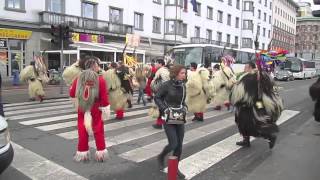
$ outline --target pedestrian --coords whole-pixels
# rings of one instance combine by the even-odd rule
[[[151,87],[154,94],[156,94],[158,90],[162,85],[165,82],[169,80],[170,80],[169,71],[169,69],[165,66],[165,62],[164,59],[160,59],[160,58],[156,60],[156,65],[157,71],[153,80],[151,83]],[[164,120],[163,122],[161,111],[160,111],[158,116],[156,120],[156,123],[151,126],[156,129],[162,129],[162,125],[164,124]]]
[[[124,112],[124,110],[127,104],[127,97],[122,89],[121,82],[121,81],[116,71],[118,66],[118,64],[114,62],[112,62],[108,70],[104,73],[104,77],[107,83],[108,90],[109,94],[109,99],[111,107],[112,110],[115,111],[117,121],[118,120],[122,120],[124,117],[125,110]]]
[[[15,59],[12,61],[12,68],[13,82],[12,81],[13,86],[18,86],[19,84],[19,74],[20,70],[18,61]]]
[[[135,77],[139,87],[138,86],[139,90],[139,94],[137,102],[137,104],[140,104],[140,100],[142,100],[144,106],[146,106],[146,101],[144,97],[144,90],[146,87],[146,71],[145,67],[141,64],[139,64],[136,68],[135,73]]]
[[[169,143],[162,151],[158,156],[158,164],[161,171],[164,169],[164,160],[166,155],[172,151],[174,156],[178,157],[178,162],[181,158],[184,133],[186,119],[187,107],[185,102],[186,96],[185,80],[186,78],[186,68],[182,65],[174,65],[170,70],[170,80],[163,83],[157,92],[154,99],[161,113],[164,117],[165,121],[164,127],[167,138]],[[183,173],[179,169],[177,175],[181,178],[185,177]]]
[[[238,127],[240,133],[243,137],[243,140],[239,142],[236,142],[237,145],[245,147],[250,147],[250,136],[258,137],[262,137],[269,140],[269,148],[271,149],[275,146],[276,137],[275,133],[278,132],[278,128],[276,124],[276,121],[279,117],[283,108],[282,100],[274,90],[274,82],[270,77],[267,72],[255,71],[252,63],[248,63],[246,66],[247,73],[242,76],[234,86],[231,96],[231,100],[232,104],[236,107],[235,120]]]
[[[309,90],[309,94],[313,101],[315,101],[314,109],[313,114],[315,121],[320,122],[320,76],[317,81],[310,86]]]
[[[89,160],[89,145],[88,147],[89,134],[93,134],[94,136],[97,150],[95,154],[95,159],[99,162],[104,161],[106,157],[108,152],[105,145],[104,132],[104,127],[103,120],[107,120],[110,115],[110,106],[109,106],[107,86],[105,81],[103,77],[98,75],[99,66],[95,58],[87,57],[84,70],[81,73],[79,77],[74,80],[70,89],[70,97],[77,98],[79,104],[78,107],[78,132],[79,136],[78,143],[78,148],[76,153],[73,159],[78,162],[85,161]]]
[[[119,66],[118,66],[116,71],[118,76],[120,79],[122,88],[123,88],[124,93],[127,97],[128,108],[132,108],[132,104],[131,100],[133,93],[133,89],[132,85],[130,81],[131,81],[131,77],[129,67],[126,66],[123,62],[119,62]]]
[[[151,83],[154,77],[157,70],[155,66],[155,63],[156,62],[152,61],[150,67],[150,68],[147,75],[148,81],[147,79],[147,84],[145,89],[146,95],[147,93],[148,99],[147,97],[148,102],[151,102],[153,98],[153,95],[151,87]]]

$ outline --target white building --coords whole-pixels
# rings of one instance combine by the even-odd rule
[[[272,1],[268,0],[244,0],[243,2],[242,25],[242,33],[241,40],[242,38],[241,47],[244,48],[255,48],[254,45],[254,41],[258,38],[259,45],[258,49],[264,49],[266,50],[271,40],[272,27],[271,23],[272,19]]]
[[[108,61],[121,60],[126,34],[130,33],[140,35],[141,39],[140,45],[135,52],[139,53],[139,59],[149,61],[154,57],[163,55],[172,46],[185,43],[210,43],[237,48],[254,48],[253,44],[257,31],[260,26],[259,49],[266,49],[270,40],[271,28],[271,0],[221,0],[197,0],[197,13],[193,11],[193,7],[189,0],[61,0],[2,0],[0,4],[0,42],[4,41],[6,46],[0,49],[0,61],[5,63],[5,66],[0,64],[1,72],[4,77],[10,76],[12,59],[17,59],[21,68],[32,60],[33,55],[45,50],[50,50],[47,62],[49,69],[60,67],[60,58],[58,53],[59,46],[47,41],[51,38],[50,31],[50,26],[65,23],[75,32],[77,41],[84,41],[67,48],[64,65],[68,65],[80,57],[76,54],[75,49],[100,57],[102,61]]]
[[[295,44],[296,28],[296,24],[297,18],[296,18],[298,6],[293,0],[273,0],[273,32],[272,49],[276,50],[280,49],[284,49],[289,51],[290,53],[294,53],[295,51]]]

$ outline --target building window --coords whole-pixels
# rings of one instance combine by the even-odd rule
[[[230,25],[231,27],[231,14],[228,14],[227,25]]]
[[[237,28],[239,28],[239,17],[236,17],[236,21],[235,26]]]
[[[265,4],[264,4],[266,8],[267,6],[267,0],[265,0]]]
[[[246,30],[253,30],[253,24],[252,20],[243,20],[243,29]]]
[[[269,18],[269,24],[271,24],[272,20],[270,15]]]
[[[264,20],[266,23],[267,16],[266,12],[265,14],[264,12]]]
[[[173,20],[166,20],[166,24],[165,22],[166,26],[166,33],[169,34],[174,34],[175,32],[175,21]]]
[[[251,38],[242,38],[242,48],[252,48],[253,46],[253,42]]]
[[[266,28],[263,28],[263,37],[267,36],[266,35]]]
[[[201,16],[201,4],[199,3],[197,3],[197,11],[196,15]]]
[[[25,12],[25,0],[6,0],[5,3],[5,9],[8,10],[12,11]]]
[[[110,22],[121,24],[122,24],[123,14],[123,13],[122,9],[114,8],[110,8],[110,13],[109,18]]]
[[[134,13],[134,28],[138,30],[143,30],[143,14],[141,13]]]
[[[218,11],[217,17],[218,15],[217,20],[218,22],[223,23],[223,12],[222,11]]]
[[[46,0],[46,10],[51,12],[60,13],[64,13],[65,11],[65,0]]]
[[[85,2],[82,2],[82,17],[89,18],[93,19],[97,17],[97,15],[96,10],[97,12],[96,4],[89,3]]]
[[[161,0],[153,0],[154,3],[161,4]]]
[[[200,27],[196,26],[195,27],[194,36],[200,38]]]
[[[257,29],[257,35],[260,35],[260,26],[258,24]]]
[[[262,50],[266,49],[265,48],[265,43],[262,43]]]
[[[277,13],[277,6],[275,6],[275,13]]]
[[[235,44],[238,45],[238,36],[235,36]]]
[[[212,20],[213,18],[213,8],[208,6],[207,9],[207,18]]]
[[[222,40],[222,32],[217,32],[217,39],[215,39],[219,42],[223,41]]]
[[[239,9],[240,9],[240,0],[237,0],[236,3],[236,8]]]
[[[271,32],[272,31],[268,30],[268,38],[272,37],[271,36]]]
[[[254,8],[253,6],[253,2],[249,1],[245,1],[244,4],[244,11],[249,11],[253,12]]]
[[[269,7],[271,11],[272,9],[272,2],[270,2],[270,7]]]
[[[229,44],[230,44],[230,40],[231,38],[230,34],[227,34],[227,38],[226,43]]]
[[[260,5],[262,2],[262,0],[259,0]]]
[[[261,19],[261,10],[258,10],[258,19]]]
[[[161,33],[161,18],[157,17],[153,17],[153,32],[156,33]]]
[[[187,24],[184,23],[182,24],[183,28],[183,36],[186,37],[187,37]]]
[[[232,0],[228,0],[228,5],[232,6]]]
[[[211,41],[212,39],[212,30],[208,29],[206,31],[206,39]]]

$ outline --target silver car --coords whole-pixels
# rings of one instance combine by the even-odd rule
[[[294,77],[292,72],[288,70],[282,69],[284,70],[279,70],[275,72],[275,79],[277,80],[281,80],[290,81],[294,80]]]
[[[6,120],[3,116],[0,115],[0,174],[10,165],[13,159],[14,153],[12,146],[10,142],[10,136],[8,126],[8,124]]]

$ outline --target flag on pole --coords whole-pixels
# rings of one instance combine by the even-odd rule
[[[196,12],[198,12],[197,5],[197,4],[196,0],[191,0],[191,3],[193,7],[193,11]]]

